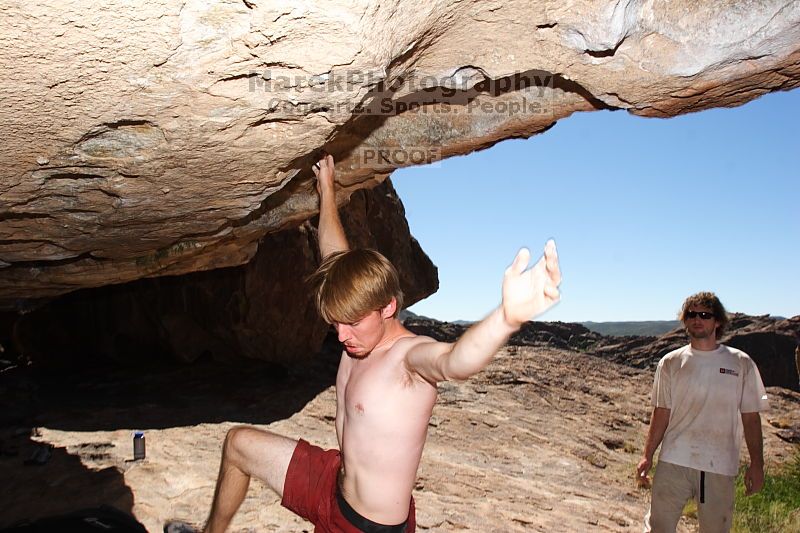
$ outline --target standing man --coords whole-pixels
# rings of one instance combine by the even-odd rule
[[[662,357],[656,370],[651,400],[653,410],[643,457],[637,468],[639,479],[646,484],[656,448],[662,444],[652,488],[651,508],[645,517],[644,531],[657,533],[674,532],[686,502],[691,498],[697,501],[700,532],[729,532],[733,512],[735,476],[738,472],[742,427],[750,458],[744,479],[747,495],[754,494],[762,488],[764,480],[761,422],[759,412],[768,409],[766,393],[757,367],[745,352],[717,343],[728,322],[726,311],[714,292],[702,292],[685,299],[680,316],[691,343]]]
[[[281,497],[281,504],[314,524],[316,532],[363,532],[386,533],[415,531],[413,489],[439,381],[466,379],[485,368],[512,333],[524,322],[552,307],[559,299],[560,272],[554,242],[547,242],[543,257],[530,269],[526,269],[531,255],[523,248],[505,273],[502,288],[502,304],[469,330],[455,343],[444,343],[411,333],[397,318],[403,302],[396,270],[386,258],[374,250],[350,250],[336,208],[333,158],[327,155],[314,166],[320,200],[319,244],[323,262],[312,278],[316,288],[316,304],[323,318],[334,326],[344,347],[336,379],[336,428],[339,450],[324,450],[306,442],[250,427],[238,427],[230,430],[224,442],[221,465],[212,507],[204,529],[205,533],[224,532],[244,499],[251,476],[259,478]],[[195,531],[185,524],[172,522],[164,526],[168,533]]]

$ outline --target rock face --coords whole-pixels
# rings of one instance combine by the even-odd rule
[[[319,317],[304,279],[319,265],[315,225],[304,224],[298,228],[277,233],[264,238],[254,259],[244,266],[178,276],[141,280],[131,283],[75,292],[22,317],[16,329],[17,349],[25,356],[41,363],[72,365],[98,355],[112,357],[128,364],[151,363],[168,356],[191,362],[204,355],[220,359],[242,356],[290,364],[317,352],[329,327]],[[410,234],[401,204],[388,180],[374,189],[356,191],[342,213],[342,221],[352,245],[378,249],[392,261],[400,272],[402,286],[408,306],[438,289],[437,270]]]
[[[683,328],[677,328],[661,337],[647,336],[605,336],[589,330],[581,324],[557,322],[528,322],[508,341],[510,346],[529,346],[583,352],[633,367],[654,369],[661,357],[689,342]],[[742,350],[749,354],[758,366],[765,386],[775,386],[800,391],[794,355],[796,339],[800,339],[800,315],[783,321],[767,316],[751,316],[735,312],[731,317],[728,329],[720,342]],[[418,334],[430,336],[443,342],[453,342],[469,327],[462,324],[453,324],[425,318],[410,318],[405,320],[406,327]]]
[[[538,322],[530,321],[523,324],[519,331],[510,338],[508,344],[512,346],[535,346],[578,351],[585,351],[589,348],[603,342],[604,338],[601,334],[591,331],[581,324],[560,322]],[[415,317],[406,319],[404,323],[407,328],[420,335],[426,335],[443,342],[455,342],[466,330],[469,325],[443,322],[433,319]]]
[[[774,0],[744,4],[736,0],[655,2],[598,0],[522,2],[415,0],[296,3],[261,0],[168,0],[146,3],[70,1],[7,4],[0,15],[3,113],[0,124],[0,299],[7,308],[22,299],[49,297],[82,288],[239,265],[254,257],[262,236],[307,221],[318,210],[308,168],[322,145],[339,158],[344,195],[382,180],[396,167],[481,149],[506,138],[533,136],[574,112],[613,108],[644,116],[666,117],[716,106],[736,106],[768,91],[789,89],[800,85],[800,3]]]
[[[800,338],[800,316],[784,320],[777,320],[768,316],[750,316],[739,313],[733,313],[728,328],[721,340],[722,343],[745,351],[756,363],[766,386],[777,386],[800,391],[794,355],[796,339]],[[641,368],[654,368],[663,355],[688,343],[688,338],[682,328],[678,328],[660,337],[606,337],[590,349],[591,353],[613,361],[627,364]]]
[[[298,372],[277,380],[266,363],[249,360],[246,365],[224,365],[210,361],[156,372],[148,368],[41,373],[31,366],[0,373],[0,387],[15,392],[20,409],[0,412],[0,421],[17,414],[17,419],[0,425],[0,475],[4,489],[0,528],[28,520],[106,503],[131,513],[151,532],[161,531],[165,520],[176,517],[200,523],[207,515],[214,491],[222,442],[228,429],[244,422],[325,447],[336,446],[334,378],[340,352],[331,351],[314,358],[313,365],[327,363],[327,369]],[[650,414],[648,400],[653,372],[608,362],[583,354],[548,347],[504,347],[486,370],[467,381],[443,383],[428,428],[428,436],[414,490],[419,530],[433,533],[472,532],[488,533],[571,532],[603,533],[640,531],[649,496],[634,486],[633,471],[641,454]],[[278,497],[255,479],[229,531],[296,533],[314,528],[279,505]],[[768,390],[772,409],[762,421],[767,468],[790,461],[797,446],[781,440],[786,428],[800,428],[800,394],[777,388]],[[132,463],[131,429],[146,430],[147,459]],[[35,467],[23,466],[35,446],[54,446],[49,463]],[[680,533],[697,531],[696,522],[679,526]]]

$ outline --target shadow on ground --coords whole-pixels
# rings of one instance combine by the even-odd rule
[[[266,424],[292,416],[334,382],[340,354],[332,338],[319,355],[292,368],[255,360],[236,360],[223,363],[207,360],[191,364],[165,363],[157,367],[138,367],[134,364],[123,366],[107,361],[80,368],[39,367],[35,364],[7,369],[0,374],[0,493],[4,496],[0,509],[0,529],[27,520],[107,504],[130,514],[135,499],[119,468],[89,469],[81,461],[80,456],[69,453],[66,448],[49,448],[37,440],[39,428],[76,432],[109,431],[127,428],[149,430],[228,421],[251,424]],[[103,443],[97,443],[97,450],[81,450],[82,454],[104,454]]]
[[[131,514],[134,498],[132,491],[124,482],[123,473],[112,467],[95,471],[85,467],[78,456],[69,454],[64,448],[49,449],[50,457],[44,464],[26,465],[31,456],[40,455],[47,447],[25,438],[18,446],[15,454],[13,446],[4,435],[3,457],[0,461],[0,491],[3,495],[3,504],[0,513],[0,528],[8,527],[29,520],[67,513],[77,510],[107,505]],[[84,489],[91,486],[91,490]]]

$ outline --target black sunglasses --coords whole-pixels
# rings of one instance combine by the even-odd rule
[[[707,320],[715,317],[712,312],[700,311],[685,311],[685,319],[691,319],[695,318],[699,316],[702,319]]]

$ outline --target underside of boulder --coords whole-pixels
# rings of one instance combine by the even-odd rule
[[[574,112],[617,108],[640,116],[667,117],[714,107],[740,105],[766,92],[791,89],[800,85],[800,5],[796,2],[585,0],[564,2],[419,0],[322,2],[164,0],[148,3],[67,1],[54,4],[10,2],[0,15],[0,60],[3,64],[0,165],[0,303],[7,309],[79,289],[243,265],[259,254],[268,263],[281,250],[264,236],[305,224],[319,209],[310,166],[323,147],[336,157],[342,204],[356,190],[373,187],[397,168],[483,149],[501,140],[538,134]]]
[[[315,307],[311,288],[306,280],[320,263],[315,224],[305,223],[298,227],[272,234],[263,239],[254,258],[245,265],[177,276],[167,276],[72,292],[15,319],[9,339],[3,339],[0,330],[0,345],[5,343],[19,358],[50,366],[92,365],[109,357],[122,364],[151,366],[163,360],[176,359],[190,363],[202,357],[226,360],[244,357],[271,361],[287,366],[305,362],[319,350],[329,327],[320,317]],[[437,270],[409,232],[403,208],[388,179],[375,189],[356,191],[342,211],[342,221],[352,246],[378,249],[397,267],[405,300],[410,305],[438,289]]]

